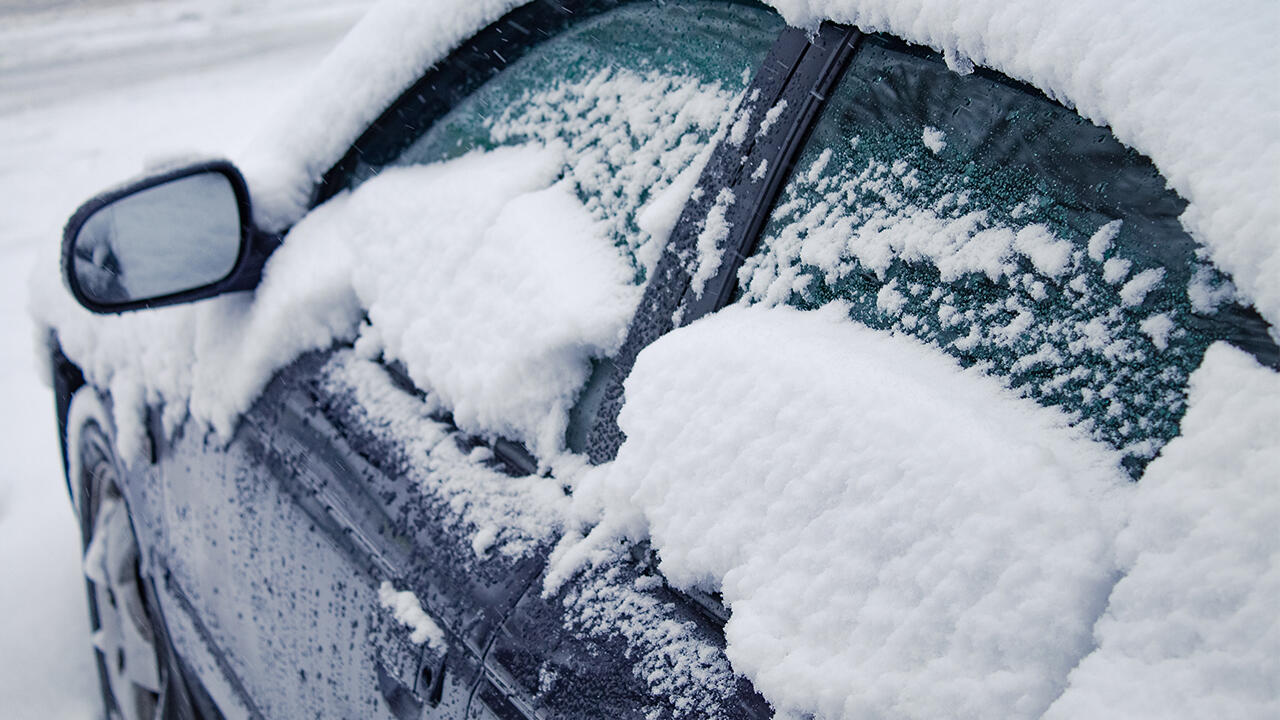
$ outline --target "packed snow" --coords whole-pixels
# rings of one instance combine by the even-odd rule
[[[1108,716],[1131,718],[1263,718],[1280,716],[1280,534],[1275,523],[1280,516],[1280,494],[1276,481],[1280,450],[1275,433],[1280,426],[1280,376],[1234,348],[1219,344],[1210,349],[1191,381],[1190,408],[1182,423],[1182,435],[1170,443],[1136,486],[1130,520],[1116,540],[1117,561],[1124,576],[1113,588],[1107,610],[1094,629],[1095,650],[1070,674],[1068,687],[1046,715],[1051,720]]]
[[[620,423],[627,437],[616,461],[578,478],[573,501],[587,523],[600,520],[586,540],[563,549],[562,572],[619,536],[655,543],[666,579],[678,587],[721,592],[732,613],[725,630],[730,661],[781,711],[812,711],[820,717],[1037,717],[1063,689],[1068,673],[1092,647],[1091,632],[1115,579],[1112,540],[1120,526],[1127,484],[1114,453],[1071,430],[1061,416],[1012,396],[993,379],[960,368],[939,351],[848,322],[845,309],[835,304],[817,312],[734,307],[663,338],[642,353],[630,378]]]

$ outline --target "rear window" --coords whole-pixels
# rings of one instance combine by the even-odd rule
[[[1016,392],[1061,409],[1086,432],[1120,450],[1135,477],[1177,432],[1186,404],[1186,383],[1210,342],[1224,338],[1275,355],[1263,321],[1235,303],[1230,280],[1202,259],[1200,249],[1178,223],[1186,203],[1171,191],[1150,161],[1074,113],[1035,92],[991,73],[953,73],[937,56],[879,37],[868,37],[834,91],[777,202],[757,249],[739,271],[739,301],[813,308],[837,301],[848,303],[850,320],[919,339],[1004,379]]]

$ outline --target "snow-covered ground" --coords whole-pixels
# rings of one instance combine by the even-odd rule
[[[38,252],[59,241],[62,223],[81,201],[106,186],[141,170],[145,163],[180,153],[227,154],[241,147],[264,117],[365,10],[368,0],[229,0],[161,2],[3,0],[0,4],[0,264],[8,276],[0,290],[0,512],[0,714],[7,718],[89,718],[99,714],[79,560],[78,536],[59,467],[51,396],[36,374],[36,340],[26,308],[28,275]]]

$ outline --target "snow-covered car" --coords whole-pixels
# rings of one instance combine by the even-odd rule
[[[68,221],[61,260],[68,290],[37,282],[32,308],[46,327],[69,487],[83,532],[94,644],[110,717],[602,718],[1260,716],[1277,709],[1277,426],[1280,403],[1276,221],[1276,88],[1235,61],[1277,52],[1247,21],[1227,34],[1195,8],[1110,4],[814,2],[626,1],[386,1],[374,8],[240,158],[170,166],[91,199]]]

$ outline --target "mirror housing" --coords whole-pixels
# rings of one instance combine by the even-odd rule
[[[263,264],[279,243],[279,237],[259,232],[253,222],[247,184],[238,169],[226,160],[212,160],[167,170],[104,192],[86,202],[68,220],[63,236],[62,269],[65,282],[76,300],[94,313],[114,313],[191,302],[234,291],[251,290],[260,282]]]

